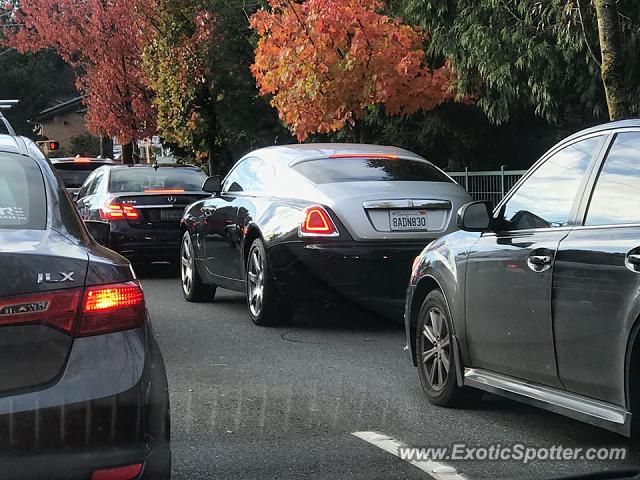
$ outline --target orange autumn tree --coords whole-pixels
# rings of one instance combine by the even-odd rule
[[[252,68],[261,95],[273,95],[272,104],[278,111],[281,118],[302,142],[312,133],[327,133],[336,131],[363,118],[370,107],[383,105],[387,115],[408,115],[420,110],[430,110],[456,96],[451,87],[455,80],[454,74],[448,65],[432,68],[427,64],[424,46],[426,37],[424,33],[382,13],[385,4],[379,0],[307,0],[301,3],[287,0],[269,0],[270,8],[260,10],[251,17],[251,25],[259,36]]]
[[[94,132],[118,138],[125,146],[123,153],[124,162],[131,163],[133,141],[154,135],[155,129],[155,112],[151,100],[152,93],[148,87],[148,82],[141,65],[141,50],[146,40],[144,29],[147,20],[154,10],[155,0],[34,0],[24,1],[12,0],[12,9],[15,8],[12,26],[5,29],[6,39],[2,42],[22,53],[50,49],[56,52],[75,69],[77,89],[86,96],[83,101],[88,109],[86,119],[88,128]]]

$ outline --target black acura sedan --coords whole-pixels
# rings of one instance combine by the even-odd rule
[[[257,325],[269,325],[289,319],[299,301],[335,296],[343,297],[387,315],[402,318],[404,296],[413,259],[428,242],[456,228],[453,212],[471,199],[465,190],[434,165],[414,153],[394,147],[345,144],[308,144],[271,147],[252,152],[238,162],[221,184],[219,177],[209,177],[204,189],[215,195],[190,205],[184,212],[181,254],[181,277],[184,296],[189,301],[213,300],[216,286],[246,292],[250,316]]]
[[[0,270],[4,274],[0,284],[0,469],[4,478],[97,479],[169,478],[171,459],[169,445],[169,403],[164,363],[150,325],[143,292],[128,261],[96,243],[79,217],[52,168],[34,143],[21,137],[0,134]],[[104,241],[108,236],[108,225],[89,222],[88,227]]]
[[[405,322],[407,337],[426,397],[437,405],[454,405],[476,393],[470,387],[504,395],[627,435],[640,424],[640,295],[640,168],[640,120],[631,120],[602,125],[578,133],[557,144],[532,168],[490,215],[484,203],[470,203],[458,213],[460,231],[434,241],[415,262],[407,297]]]
[[[210,195],[202,191],[202,186],[207,177],[199,168],[185,165],[156,165],[106,166],[98,169],[86,179],[77,196],[76,205],[83,219],[107,222],[111,227],[111,235],[109,247],[129,259],[133,264],[142,266],[154,261],[177,262],[181,240],[180,223],[184,208],[195,201]]]

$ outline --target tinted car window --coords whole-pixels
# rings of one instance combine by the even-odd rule
[[[259,170],[262,160],[256,157],[251,157],[241,161],[230,173],[224,182],[223,188],[223,192],[244,192],[252,190],[254,187],[258,170]]]
[[[101,166],[100,164],[84,164],[65,163],[63,164],[56,164],[54,166],[66,187],[75,188],[80,187],[93,171]]]
[[[640,224],[640,132],[630,132],[617,135],[600,173],[591,200],[585,225]]]
[[[594,137],[573,144],[556,153],[545,161],[518,189],[506,204],[504,218],[506,223],[503,227],[508,230],[516,230],[536,228],[556,228],[566,226],[576,194],[591,160],[601,141],[601,137]]]
[[[109,187],[109,192],[146,192],[160,189],[167,190],[200,191],[204,182],[207,177],[202,171],[184,168],[160,168],[156,169],[151,167],[135,168],[123,168],[113,169],[110,176]]]
[[[0,229],[28,229],[43,230],[46,226],[46,199],[44,181],[40,169],[33,160],[25,157],[11,156],[3,156],[0,160]]]
[[[425,161],[400,159],[382,159],[348,158],[346,159],[324,159],[307,161],[296,164],[292,168],[317,184],[344,182],[390,181],[407,181],[452,182],[450,178],[435,166]]]

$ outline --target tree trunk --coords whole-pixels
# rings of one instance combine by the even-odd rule
[[[601,74],[606,96],[610,119],[615,120],[628,118],[630,114],[628,91],[624,81],[624,60],[622,54],[621,33],[616,0],[594,0],[598,22],[599,38],[602,59]]]
[[[363,124],[361,120],[356,120],[354,124],[351,128],[353,141],[355,143],[361,144],[366,143],[366,137]]]
[[[221,170],[219,169],[220,163],[216,158],[216,153],[218,149],[214,139],[211,137],[209,137],[208,144],[208,167],[210,176],[219,175]]]
[[[122,148],[122,163],[125,164],[132,164],[134,163],[133,158],[133,141],[131,141],[121,146],[123,147]]]
[[[100,156],[103,158],[108,158],[113,159],[113,140],[111,137],[104,135],[100,135]]]

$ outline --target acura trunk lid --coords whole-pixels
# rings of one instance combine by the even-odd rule
[[[5,280],[0,283],[0,392],[38,386],[54,380],[63,368],[73,341],[69,331],[74,326],[82,299],[82,290],[85,282],[88,260],[86,251],[53,230],[0,230],[0,268]]]

